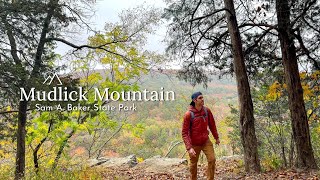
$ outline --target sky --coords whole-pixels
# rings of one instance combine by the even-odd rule
[[[90,23],[91,27],[96,30],[102,30],[106,22],[117,22],[119,19],[118,14],[127,9],[136,7],[140,5],[155,6],[153,7],[165,8],[165,3],[161,0],[97,0],[94,9],[96,10],[95,15],[91,18]],[[166,32],[165,25],[161,25],[156,31],[153,35],[148,36],[148,42],[146,46],[147,50],[157,51],[159,53],[163,53],[165,48],[165,43],[161,42],[165,37]],[[76,44],[82,44],[86,43],[86,41],[89,35],[91,35],[84,31],[73,36],[68,39]],[[59,42],[57,50],[58,53],[63,54],[67,52],[71,48],[67,46],[60,43]]]
[[[103,28],[103,26],[105,22],[115,22],[120,19],[118,19],[118,14],[122,11],[126,9],[135,7],[139,5],[150,5],[156,7],[163,8],[167,5],[162,1],[164,0],[98,0],[96,5],[97,11],[95,20],[96,18],[97,25],[95,26],[99,27],[99,29]],[[158,28],[154,35],[148,37],[148,43],[146,47],[146,48],[152,50],[157,51],[161,53],[164,52],[165,47],[164,43],[161,43],[165,36],[166,30],[164,25],[163,25]]]

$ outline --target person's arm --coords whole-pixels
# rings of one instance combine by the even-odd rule
[[[212,113],[210,109],[206,108],[208,109],[208,114],[209,128],[212,134],[216,141],[216,144],[219,144],[220,143],[219,138],[218,132],[217,130],[215,121]]]
[[[192,148],[190,133],[190,126],[191,114],[188,110],[188,112],[186,112],[183,119],[182,132],[182,137],[186,148],[188,151],[191,147]]]

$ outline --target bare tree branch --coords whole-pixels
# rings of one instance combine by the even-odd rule
[[[5,114],[14,113],[18,113],[20,111],[16,110],[12,110],[14,111],[6,111],[0,112],[0,114]],[[33,110],[35,109],[27,109],[27,111]]]
[[[224,11],[229,11],[227,12],[231,13],[230,10],[226,9],[227,8],[224,8],[220,9],[206,15],[199,17],[189,20],[189,22],[191,22],[204,19],[205,18],[209,17],[219,12]]]
[[[295,34],[294,35],[297,39],[300,45],[300,46],[304,52],[305,56],[306,54],[308,58],[313,61],[313,63],[316,69],[320,70],[320,65],[319,67],[320,62],[318,62],[315,58],[311,57],[309,49],[305,47],[303,40],[301,36],[300,31],[298,31],[298,34],[293,33]]]
[[[303,20],[307,25],[308,26],[312,29],[320,34],[320,30],[313,26],[304,18],[303,19]]]
[[[258,46],[259,42],[270,32],[271,29],[272,31],[272,28],[270,28],[265,31],[264,32],[257,40],[255,40],[254,44],[249,47],[245,50],[245,54],[249,54],[253,49],[254,47]]]
[[[199,28],[199,33],[200,31],[201,35],[196,43],[193,48],[193,50],[189,58],[193,57],[195,54],[200,42],[202,39],[203,38],[205,38],[206,33],[215,26],[222,20],[223,20],[223,16],[222,18],[218,19],[216,22],[211,25],[205,30],[202,32]],[[191,32],[191,29],[190,30]]]
[[[195,45],[195,44],[192,37],[192,22],[194,21],[190,21],[189,33],[190,39],[193,45]],[[191,19],[193,19],[196,12],[201,4],[202,1],[200,0],[199,1],[191,16]]]
[[[7,19],[2,19],[2,20],[5,25],[7,32],[7,36],[8,36],[11,48],[11,54],[15,63],[20,66],[21,65],[21,61],[18,56],[17,53],[17,46],[16,41],[13,34],[11,25],[5,20]]]
[[[272,25],[263,23],[244,23],[240,25],[239,24],[239,28],[245,27],[248,26],[253,26],[262,27],[266,27],[277,30],[277,26],[276,25]]]
[[[63,43],[76,49],[76,50],[80,50],[84,48],[94,49],[98,49],[103,50],[109,53],[113,54],[122,58],[123,58],[124,61],[142,69],[146,69],[138,65],[134,64],[133,64],[132,60],[131,60],[125,56],[116,52],[111,51],[107,49],[104,47],[105,45],[94,46],[86,45],[76,45],[64,39],[60,38],[50,37],[51,38],[46,38],[46,41],[58,41]],[[115,43],[114,41],[113,43]],[[107,44],[109,44],[108,42]]]
[[[306,5],[305,6],[302,12],[290,23],[290,27],[292,28],[299,19],[305,15],[312,5],[313,5],[318,1],[316,0],[310,1],[310,0],[304,4]],[[309,5],[308,3],[309,2]]]

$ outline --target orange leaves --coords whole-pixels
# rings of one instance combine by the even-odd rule
[[[71,151],[72,155],[78,155],[76,156],[82,155],[86,153],[86,149],[83,147],[77,147],[77,148],[73,150],[73,151],[72,153]]]

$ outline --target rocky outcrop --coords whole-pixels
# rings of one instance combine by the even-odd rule
[[[181,169],[185,169],[186,168],[188,163],[186,159],[174,158],[166,158],[158,156],[154,156],[154,157],[147,159],[140,163],[136,166],[134,168],[138,169],[142,169],[146,171],[147,172],[155,172],[172,173],[177,171],[181,171]]]
[[[117,167],[130,168],[135,166],[136,164],[137,166],[137,160],[135,155],[129,155],[129,156],[121,158],[115,157],[110,158],[104,157],[97,159],[90,159],[89,162],[89,166],[92,167],[98,166],[109,167]]]
[[[104,157],[97,159],[93,159],[89,160],[89,166],[91,167],[100,166],[98,167],[119,168],[133,168],[133,170],[137,170],[138,169],[147,172],[168,173],[172,173],[187,169],[187,165],[188,163],[186,159],[174,158],[166,158],[159,156],[155,156],[151,158],[147,159],[142,162],[138,164],[137,160],[135,155],[131,155],[123,158],[111,158]]]

